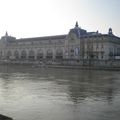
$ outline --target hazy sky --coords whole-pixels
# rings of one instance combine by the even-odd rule
[[[3,36],[7,30],[9,35],[14,36],[18,38],[31,37],[37,37],[49,35],[53,35],[66,34],[68,33],[70,29],[74,27],[76,21],[78,21],[80,27],[87,30],[88,31],[95,31],[99,30],[99,32],[104,33],[108,33],[108,29],[110,26],[113,30],[113,33],[118,36],[120,36],[120,0],[0,0],[0,36]]]

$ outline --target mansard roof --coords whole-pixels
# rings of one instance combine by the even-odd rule
[[[104,34],[96,34],[94,35],[90,35],[82,36],[82,38],[85,37],[101,37],[104,36],[102,37],[108,36],[106,37],[116,38],[120,39],[120,37],[114,35]]]
[[[46,40],[54,40],[65,39],[67,35],[58,35],[54,36],[48,36],[40,37],[26,38],[17,39],[17,41],[21,42],[24,41],[24,42],[33,41]]]

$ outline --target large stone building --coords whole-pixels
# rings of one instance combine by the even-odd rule
[[[1,37],[0,44],[0,58],[1,60],[30,61],[60,61],[58,62],[65,61],[75,61],[80,62],[78,61],[93,60],[112,60],[119,59],[120,57],[120,38],[114,35],[113,35],[111,27],[110,30],[109,28],[108,34],[102,34],[97,31],[98,32],[87,32],[86,30],[82,29],[79,27],[77,21],[76,24],[74,28],[70,30],[68,34],[64,35],[47,36],[43,37],[26,38],[18,39],[14,38],[16,37],[9,36],[6,31],[5,36]]]

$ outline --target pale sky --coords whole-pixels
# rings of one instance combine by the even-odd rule
[[[66,34],[70,31],[68,30],[74,27],[76,21],[78,21],[80,27],[90,32],[91,31],[97,31],[97,30],[102,33],[108,33],[108,29],[110,26],[113,30],[113,33],[118,36],[120,37],[120,0],[0,0],[0,37],[4,35],[7,30],[8,34],[17,38],[32,37],[48,36],[53,35],[57,35]]]

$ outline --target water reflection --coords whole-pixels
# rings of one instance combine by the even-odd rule
[[[27,66],[4,66],[6,65],[0,67],[0,103],[1,113],[10,115],[18,120],[22,119],[23,120],[51,120],[55,119],[60,120],[76,120],[80,119],[85,120],[99,120],[103,119],[108,120],[113,119],[118,120],[118,113],[120,109],[120,87],[119,89],[120,81],[120,77],[119,72],[107,71],[90,71],[86,70],[82,71],[83,70],[61,69],[44,69]]]

